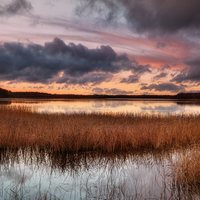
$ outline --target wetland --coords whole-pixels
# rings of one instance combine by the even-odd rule
[[[164,101],[152,100],[139,101],[129,100],[83,100],[56,100],[2,99],[0,107],[0,199],[151,199],[199,199],[200,172],[199,167],[200,154],[199,152],[200,130],[199,102],[186,102],[163,100]]]

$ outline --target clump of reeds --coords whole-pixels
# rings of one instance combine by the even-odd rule
[[[138,114],[115,114],[111,113],[99,114],[95,113],[89,114],[42,114],[34,112],[27,108],[21,107],[10,107],[2,106],[0,109],[0,149],[11,148],[19,148],[36,147],[40,149],[48,149],[52,151],[63,152],[72,152],[91,151],[110,152],[140,150],[146,149],[151,150],[185,147],[189,145],[199,143],[200,139],[200,115],[160,115]]]
[[[180,156],[176,162],[176,164],[174,170],[174,171],[176,175],[176,184],[182,187],[183,188],[187,189],[187,190],[197,194],[200,195],[200,149],[199,147],[197,148],[193,148],[189,150],[188,150]]]

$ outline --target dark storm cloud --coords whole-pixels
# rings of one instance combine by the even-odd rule
[[[123,78],[120,82],[121,83],[126,83],[130,84],[131,83],[135,83],[139,82],[140,77],[144,74],[147,73],[151,73],[151,68],[150,70],[151,66],[149,65],[138,65],[134,67],[133,67],[131,71],[132,71],[133,75],[131,75],[127,78]]]
[[[197,82],[196,83],[200,82],[200,59],[198,58],[193,60],[187,61],[185,61],[185,65],[186,64],[190,67],[183,69],[185,70],[183,70],[177,75],[173,77],[175,78],[171,79],[171,82],[181,83],[184,82],[189,82],[193,83]]]
[[[123,16],[127,22],[135,31],[140,32],[151,33],[152,31],[155,33],[163,34],[175,32],[182,29],[195,28],[199,28],[200,22],[200,0],[181,0],[183,1],[177,0],[118,0],[84,0],[84,4],[76,9],[76,13],[80,15],[86,13],[89,9],[99,13],[99,17],[107,23],[108,21],[112,22],[118,20]]]
[[[145,73],[149,73],[147,72],[151,73],[151,69],[150,71],[151,66],[147,64],[148,65],[139,65],[135,67],[134,67],[132,71],[134,72],[132,73],[135,73],[139,75],[141,75]]]
[[[93,88],[92,91],[93,92],[97,94],[105,94],[120,95],[126,95],[133,94],[133,91],[127,91],[115,88],[107,89],[109,88],[102,88],[104,89],[100,88]]]
[[[178,86],[172,83],[163,83],[159,84],[152,84],[148,86],[144,86],[139,89],[144,90],[151,90],[149,91],[153,90],[161,92],[163,91],[167,91],[174,92],[174,93],[181,92],[185,91],[185,87],[188,87],[184,85],[182,85]]]
[[[87,85],[88,83],[92,83],[93,86],[99,84],[103,82],[107,82],[111,80],[113,78],[113,74],[107,73],[90,73],[88,74],[84,74],[83,76],[79,77],[64,76],[60,78],[55,82],[58,83],[65,83],[72,84]]]
[[[169,74],[165,72],[161,72],[161,73],[153,77],[153,80],[160,80],[158,79],[163,78],[167,76]]]
[[[32,8],[33,8],[30,2],[26,0],[11,0],[13,1],[9,4],[8,4],[5,6],[4,7],[0,5],[0,16],[10,16],[18,14],[29,13]]]
[[[139,78],[141,78],[137,75],[131,75],[127,78],[123,78],[120,82],[121,83],[129,83],[127,84],[134,83],[138,83],[139,82]]]
[[[158,80],[162,78],[167,77],[168,73],[167,70],[170,70],[172,68],[167,64],[163,64],[159,67],[162,67],[159,69],[160,73],[152,78],[153,81]]]
[[[121,70],[130,71],[141,74],[147,69],[138,66],[136,60],[130,61],[126,54],[117,55],[115,51],[109,46],[104,46],[94,49],[89,49],[81,44],[76,45],[73,43],[66,45],[60,38],[55,38],[52,42],[48,42],[43,46],[32,43],[27,44],[17,43],[5,43],[0,46],[0,80],[4,80],[11,81],[15,80],[20,81],[38,83],[49,83],[54,81],[60,83],[85,84],[87,81],[95,84],[110,80],[112,78],[112,74],[120,72]]]

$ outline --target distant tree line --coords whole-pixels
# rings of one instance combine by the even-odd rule
[[[177,99],[200,99],[200,93],[180,93],[176,95]]]
[[[149,98],[154,99],[152,98],[167,99],[200,99],[200,93],[181,93],[174,95],[97,95],[99,94],[91,95],[84,95],[66,94],[54,94],[38,92],[11,92],[11,91],[0,88],[0,98],[46,98],[44,99],[53,98],[69,98],[86,99],[90,98],[95,99],[114,98]]]

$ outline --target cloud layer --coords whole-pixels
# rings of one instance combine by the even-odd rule
[[[174,93],[183,92],[185,91],[185,87],[187,87],[185,85],[181,85],[179,86],[172,83],[163,83],[159,84],[151,84],[148,86],[143,86],[139,89],[144,90],[148,90],[152,91],[152,90],[161,92],[166,91]]]
[[[200,83],[200,60],[199,58],[195,58],[195,59],[187,61],[184,63],[188,65],[188,68],[187,68],[183,70],[170,81],[173,82],[180,83],[185,82],[196,83]]]
[[[0,16],[10,16],[14,15],[19,14],[29,13],[33,8],[30,2],[26,0],[11,0],[13,1],[9,4],[8,4],[5,6],[4,7],[0,6]]]
[[[81,44],[77,45],[73,43],[66,45],[63,40],[56,38],[51,42],[46,42],[43,46],[32,43],[27,44],[17,43],[5,43],[0,46],[0,80],[39,83],[43,83],[45,84],[55,82],[59,83],[80,84],[85,84],[89,83],[98,84],[105,81],[110,81],[115,73],[119,73],[121,71],[130,71],[139,76],[149,70],[147,66],[138,65],[138,64],[135,60],[131,61],[126,54],[117,55],[117,53],[109,46],[101,46],[95,49],[89,49]]]
[[[115,88],[107,89],[109,88],[101,88],[95,87],[97,88],[93,88],[92,91],[93,92],[97,94],[105,94],[120,95],[129,95],[133,94],[133,91],[128,91]]]
[[[152,33],[152,32],[160,34],[172,33],[183,29],[194,28],[199,28],[200,24],[200,12],[199,14],[200,6],[200,0],[190,0],[192,1],[184,0],[180,1],[180,0],[127,0],[109,0],[103,1],[99,0],[95,1],[91,0],[85,0],[83,5],[77,8],[77,12],[80,15],[90,9],[94,11],[99,13],[98,17],[105,21],[105,23],[117,21],[118,20],[124,18],[130,27],[131,26],[136,32],[143,33]],[[158,47],[162,47],[163,45],[158,44]]]

